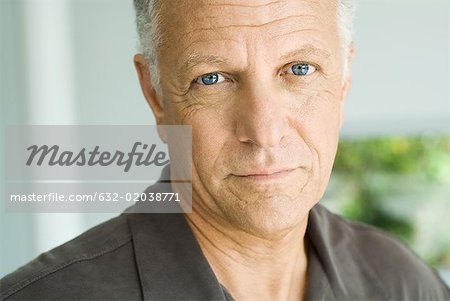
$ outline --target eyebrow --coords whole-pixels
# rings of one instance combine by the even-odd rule
[[[191,54],[185,62],[183,63],[182,68],[183,71],[189,70],[200,64],[216,65],[220,65],[227,64],[228,60],[225,58],[219,56],[213,55],[212,55]]]
[[[229,60],[223,57],[214,55],[203,55],[194,53],[188,56],[187,60],[182,64],[181,72],[185,72],[201,64],[214,65],[224,65],[230,62]],[[303,56],[314,55],[321,56],[327,58],[331,56],[331,53],[323,49],[317,47],[311,44],[307,44],[301,48],[293,50],[281,56],[281,60],[286,60],[293,57],[299,56]]]
[[[299,49],[297,49],[290,51],[282,56],[281,59],[284,60],[288,59],[292,57],[304,56],[308,56],[312,55],[319,56],[326,58],[329,58],[331,55],[331,53],[324,49],[320,48],[317,47],[311,44],[308,44]]]

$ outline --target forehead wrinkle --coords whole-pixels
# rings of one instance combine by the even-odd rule
[[[195,33],[201,31],[216,31],[220,29],[241,28],[262,28],[276,23],[285,21],[289,19],[306,18],[304,17],[316,18],[316,16],[307,14],[309,15],[291,15],[278,19],[273,20],[259,24],[232,24],[221,26],[200,27],[187,32],[184,34],[190,34]],[[214,19],[214,17],[211,17],[207,19]]]
[[[289,32],[281,34],[278,34],[275,38],[282,37],[296,33],[306,32],[311,31],[316,31],[316,29],[309,28],[307,29],[299,29]]]
[[[258,4],[254,5],[238,3],[233,4],[231,3],[211,3],[208,5],[213,6],[217,6],[232,7],[236,7],[253,8],[264,7],[269,6],[273,4],[278,4],[281,2],[277,1],[273,1],[271,2],[266,3],[262,4]]]
[[[190,42],[187,46],[183,47],[187,50],[184,52],[189,52],[189,49],[197,44],[207,43],[215,41],[224,42],[222,41],[227,41],[235,43],[239,43],[240,42],[234,39],[220,38],[211,38],[206,40],[202,39],[200,39]]]

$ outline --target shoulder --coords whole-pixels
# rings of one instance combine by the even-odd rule
[[[319,205],[311,211],[312,224],[322,229],[315,229],[322,236],[321,242],[325,248],[332,249],[337,261],[348,266],[363,270],[361,277],[371,274],[372,279],[376,278],[380,285],[393,299],[409,299],[414,300],[418,299],[435,300],[450,300],[450,292],[438,275],[436,271],[430,267],[402,242],[392,235],[375,227],[361,223],[347,220],[331,212]]]
[[[32,261],[0,280],[1,293],[0,300],[31,299],[95,299],[96,294],[107,287],[104,282],[115,281],[126,273],[126,277],[132,278],[135,273],[134,268],[131,238],[126,215],[121,215],[91,229],[72,240],[41,255]],[[109,296],[103,292],[103,296]]]

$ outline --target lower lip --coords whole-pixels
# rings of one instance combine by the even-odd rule
[[[270,174],[258,175],[260,174],[241,176],[236,176],[243,179],[246,179],[256,181],[270,181],[282,179],[289,175],[290,174],[295,170],[293,169],[289,170],[286,170]]]

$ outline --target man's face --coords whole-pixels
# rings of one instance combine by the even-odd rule
[[[331,172],[338,141],[343,101],[347,89],[342,80],[342,57],[336,22],[336,9],[334,1],[295,0],[269,1],[191,1],[166,2],[161,6],[163,43],[159,58],[163,111],[157,116],[160,123],[192,125],[193,141],[193,210],[218,222],[231,224],[244,230],[256,233],[273,233],[292,228],[305,218],[309,210],[323,195]]]

